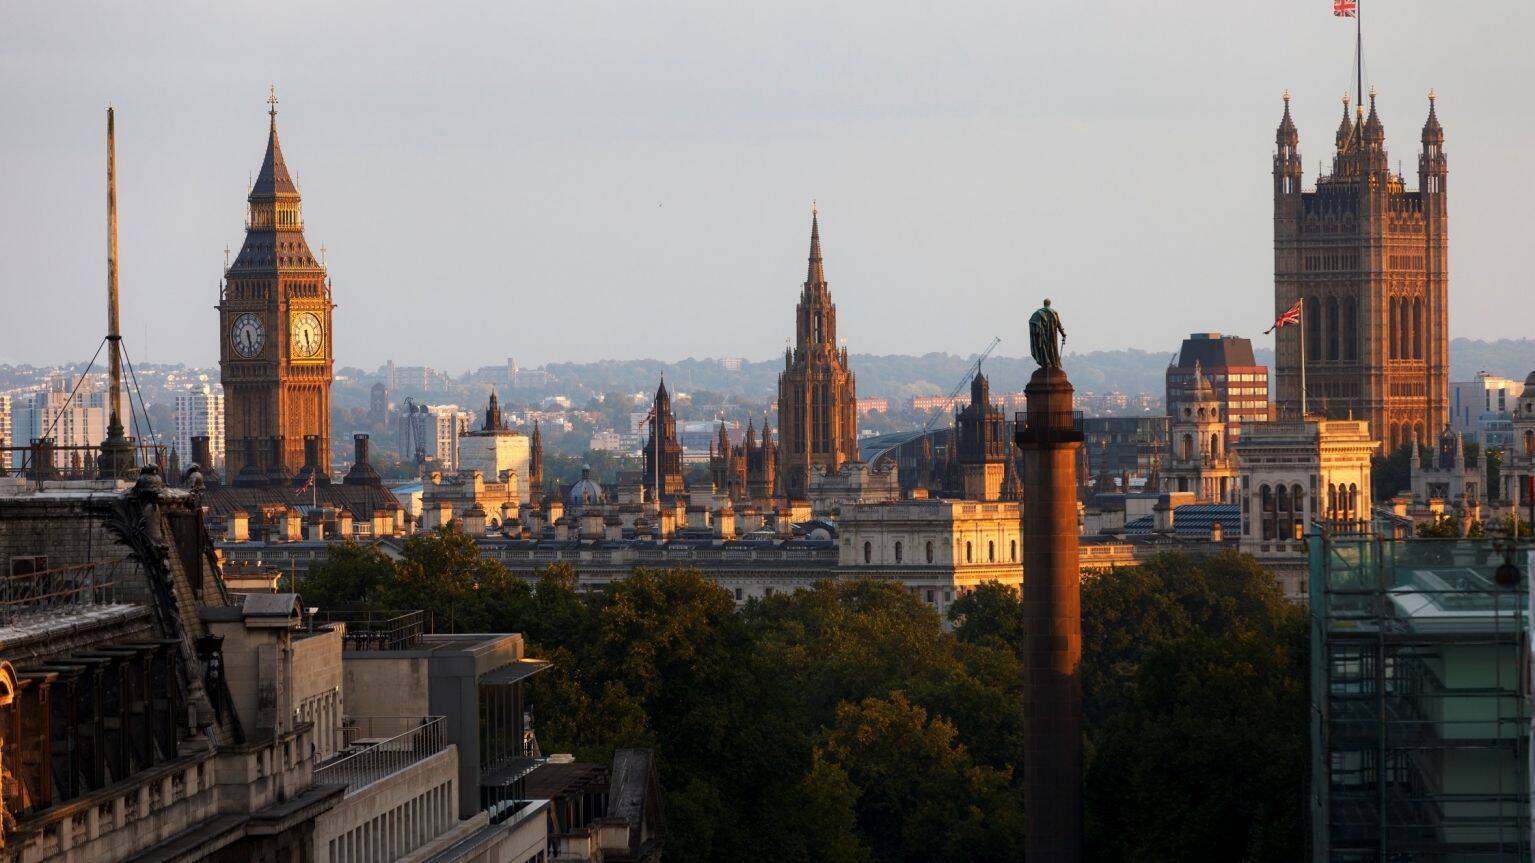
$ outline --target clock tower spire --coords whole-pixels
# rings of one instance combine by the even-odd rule
[[[269,131],[263,162],[249,193],[245,240],[233,263],[226,268],[220,298],[220,368],[226,407],[226,477],[245,483],[268,482],[270,477],[296,474],[303,465],[305,436],[318,437],[320,469],[327,473],[330,461],[330,389],[333,373],[330,283],[324,266],[311,251],[304,236],[300,193],[287,168],[277,133],[275,88],[268,99]]]

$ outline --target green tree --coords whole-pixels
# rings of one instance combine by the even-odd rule
[[[898,690],[887,699],[870,698],[838,707],[835,725],[827,732],[817,753],[845,771],[852,783],[862,791],[856,807],[860,830],[879,860],[934,861],[1020,860],[1023,838],[1021,800],[1010,787],[1010,773],[974,763],[951,723],[913,704]]]
[[[1025,631],[1020,598],[1016,588],[996,582],[987,582],[962,595],[951,605],[948,616],[954,627],[954,634],[963,641],[975,643],[993,643],[1021,650]]]
[[[1376,455],[1371,458],[1373,500],[1388,501],[1397,494],[1411,487],[1411,468],[1412,448],[1411,444],[1402,444],[1386,456]]]
[[[330,546],[325,557],[314,561],[298,588],[306,604],[326,610],[366,606],[376,600],[380,591],[394,579],[395,573],[394,561],[376,546],[363,546],[349,540],[344,543]]]
[[[1303,857],[1307,730],[1305,615],[1283,597],[1273,577],[1250,558],[1230,552],[1207,558],[1165,553],[1138,567],[1097,575],[1083,586],[1084,703],[1089,751],[1084,797],[1090,858],[1107,861],[1209,859],[1264,861]]]

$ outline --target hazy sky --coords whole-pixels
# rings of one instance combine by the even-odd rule
[[[117,105],[125,338],[138,359],[211,363],[218,357],[215,305],[225,246],[239,248],[247,182],[263,155],[267,85],[276,84],[285,157],[301,181],[309,245],[330,251],[338,364],[373,368],[388,358],[456,370],[517,358],[518,362],[735,355],[761,360],[783,350],[805,265],[810,199],[819,199],[827,270],[844,340],[855,353],[973,352],[999,334],[1004,355],[1026,354],[1025,317],[1048,294],[1063,314],[1071,351],[1136,346],[1171,353],[1189,330],[1259,334],[1272,319],[1271,151],[1284,88],[1292,90],[1309,184],[1330,150],[1352,68],[1353,24],[1331,16],[1329,0],[902,3],[370,2],[348,3],[6,3],[0,38],[0,362],[88,359],[104,330],[104,106]],[[1530,110],[1535,3],[1364,2],[1367,83],[1376,85],[1389,148],[1414,184],[1426,90],[1437,87],[1450,164],[1452,336],[1528,337],[1534,308],[1525,260],[1535,228],[1535,113]]]

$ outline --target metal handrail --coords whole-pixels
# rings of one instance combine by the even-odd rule
[[[314,772],[314,781],[318,784],[337,784],[346,786],[350,792],[404,769],[443,750],[446,745],[445,721],[443,716],[422,717],[363,717],[369,719],[388,719],[419,723],[406,731],[373,743],[357,751],[339,756],[333,760],[316,768]]]

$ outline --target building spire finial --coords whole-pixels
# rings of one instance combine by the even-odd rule
[[[812,204],[812,226],[806,284],[813,286],[825,283],[818,224],[818,207],[813,199]]]
[[[269,97],[267,101],[269,105],[269,115],[273,124],[275,125],[275,118],[277,111],[278,100],[275,94],[275,85],[269,85]]]

